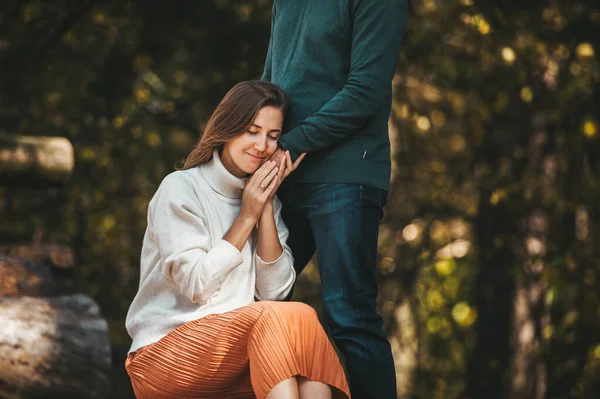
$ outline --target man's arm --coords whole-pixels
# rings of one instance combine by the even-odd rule
[[[280,142],[283,148],[296,154],[324,149],[331,146],[357,131],[382,112],[385,97],[389,92],[396,65],[402,35],[408,16],[407,0],[355,0],[351,1],[353,24],[351,55],[351,66],[348,79],[342,90],[338,93],[318,111],[281,137]]]
[[[273,35],[274,26],[276,10],[275,1],[273,4],[272,10],[271,29],[271,33],[267,53],[264,68],[263,74],[260,80],[267,81],[271,81],[272,61],[272,57]]]

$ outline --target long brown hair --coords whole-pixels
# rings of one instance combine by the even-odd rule
[[[288,105],[288,98],[284,91],[278,86],[272,83],[264,81],[244,81],[235,85],[224,97],[216,108],[208,122],[203,134],[198,142],[187,157],[182,169],[189,169],[208,162],[212,157],[213,150],[222,146],[229,141],[244,133],[251,125],[260,109],[266,106],[273,106],[281,109],[284,115]]]

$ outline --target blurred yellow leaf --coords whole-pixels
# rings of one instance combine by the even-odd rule
[[[428,118],[424,116],[418,116],[416,120],[416,124],[419,129],[423,131],[428,131],[430,128],[431,124]]]
[[[502,50],[502,56],[504,60],[507,64],[512,65],[516,59],[516,55],[513,49],[509,47],[504,47]]]
[[[117,129],[121,128],[125,123],[126,121],[125,117],[121,116],[117,116],[113,121],[113,127]]]
[[[525,102],[530,103],[533,99],[533,91],[527,86],[526,86],[522,88],[520,93],[521,99]]]
[[[81,154],[80,155],[83,160],[92,160],[96,158],[96,155],[93,149],[89,148],[84,148],[81,152]]]
[[[102,226],[104,231],[108,231],[112,229],[116,226],[116,220],[114,216],[112,215],[105,215],[102,222]]]
[[[434,125],[434,126],[438,127],[438,128],[443,126],[446,122],[446,118],[445,114],[441,111],[436,109],[432,111],[431,115],[431,119]]]
[[[143,103],[147,102],[149,98],[150,94],[149,89],[143,87],[141,88],[137,88],[135,91],[135,96],[138,102]]]
[[[506,191],[502,189],[498,189],[493,192],[490,198],[490,203],[495,206],[496,205],[501,201],[507,197],[507,193]]]
[[[429,318],[426,323],[428,331],[433,334],[437,333],[441,325],[441,322],[439,317],[433,317]]]
[[[147,134],[146,140],[149,146],[154,147],[158,147],[161,143],[161,138],[159,134],[155,132],[151,132]]]
[[[425,298],[428,308],[433,311],[436,311],[441,309],[445,302],[444,298],[438,290],[433,289],[428,291]]]
[[[422,231],[422,227],[416,223],[412,223],[408,225],[402,230],[402,237],[403,237],[405,241],[410,242],[416,240],[420,236]]]
[[[590,120],[586,120],[588,121],[585,121],[582,127],[583,132],[586,136],[591,138],[595,136],[597,132],[597,128],[595,123]]]
[[[577,311],[576,310],[572,310],[568,312],[567,313],[564,317],[564,323],[567,325],[572,325],[579,319],[579,315]]]
[[[438,260],[435,264],[435,268],[437,272],[440,276],[447,276],[453,273],[455,269],[456,265],[456,261],[452,258],[448,258],[446,259],[442,259]]]
[[[105,22],[106,21],[106,17],[105,13],[101,11],[98,11],[94,13],[93,18],[94,22],[101,24]]]
[[[593,57],[595,52],[593,47],[590,43],[584,42],[585,43],[580,43],[576,48],[576,52],[578,56],[584,58]]]
[[[485,35],[489,33],[491,29],[491,28],[488,22],[487,21],[483,21],[479,24],[478,25],[478,29],[481,34]]]
[[[476,311],[468,305],[468,303],[463,301],[458,303],[453,307],[452,312],[452,316],[455,321],[461,326],[466,327],[472,325],[476,319]]]

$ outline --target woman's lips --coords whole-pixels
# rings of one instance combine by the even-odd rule
[[[253,155],[249,153],[247,153],[248,155],[257,161],[263,161],[267,158],[263,157],[260,157]]]

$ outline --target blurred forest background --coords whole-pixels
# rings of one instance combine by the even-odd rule
[[[395,99],[389,124],[393,151],[392,185],[380,237],[380,304],[396,360],[399,395],[403,398],[599,398],[600,390],[600,3],[595,0],[531,0],[516,2],[494,0],[412,0],[410,19],[393,84]],[[123,320],[137,288],[141,242],[146,223],[146,206],[162,178],[187,154],[218,101],[237,81],[260,78],[268,42],[272,0],[135,1],[129,0],[4,0],[0,6],[0,134],[67,137],[73,145],[76,159],[72,178],[59,188],[36,189],[26,181],[19,187],[0,186],[0,242],[49,242],[70,245],[76,257],[76,288],[95,299],[109,325],[113,365],[112,398],[134,398],[123,365],[130,342]],[[320,308],[318,274],[313,266],[301,276],[295,298]]]

